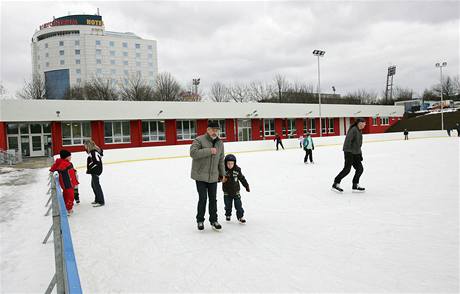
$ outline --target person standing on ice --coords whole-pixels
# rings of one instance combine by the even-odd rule
[[[275,135],[274,141],[276,141],[276,148],[277,152],[279,149],[279,145],[281,145],[281,146],[284,151],[284,147],[283,145],[281,136],[277,133]]]
[[[239,166],[236,165],[236,158],[233,154],[229,154],[224,158],[225,165],[225,169],[226,173],[223,179],[223,184],[222,186],[224,194],[224,197],[226,221],[231,221],[233,202],[235,207],[238,221],[243,224],[247,221],[243,218],[244,214],[244,210],[242,206],[240,191],[240,186],[239,182],[241,182],[245,188],[247,192],[251,192],[250,191],[249,185]]]
[[[96,145],[94,141],[90,139],[84,143],[85,149],[88,155],[87,160],[87,169],[86,173],[91,175],[91,186],[95,195],[95,199],[92,203],[94,207],[100,207],[105,205],[105,201],[103,192],[100,183],[99,178],[102,173],[103,169],[102,159],[103,153],[102,149]]]
[[[312,152],[314,149],[314,144],[311,136],[309,132],[307,132],[306,136],[303,142],[304,149],[306,153],[305,157],[304,158],[304,163],[306,164],[308,163],[308,159],[310,159],[310,163],[314,163],[313,161]]]
[[[349,129],[344,142],[343,147],[345,162],[344,167],[340,173],[335,177],[334,182],[332,186],[332,190],[336,192],[342,193],[343,190],[340,185],[341,180],[349,174],[352,166],[355,170],[355,174],[352,183],[353,183],[352,190],[354,192],[364,192],[365,188],[359,186],[359,179],[363,172],[363,168],[362,161],[363,160],[361,148],[362,144],[362,131],[366,124],[365,120],[362,118],[358,118],[355,123],[351,125]]]
[[[404,129],[404,135],[405,139],[403,140],[408,140],[408,137],[409,133],[407,129]]]
[[[199,198],[197,208],[197,213],[196,218],[198,230],[203,230],[204,226],[206,206],[207,199],[209,198],[209,220],[213,229],[220,230],[222,227],[218,222],[216,193],[217,195],[217,183],[222,180],[225,174],[224,161],[224,146],[223,141],[219,138],[218,133],[220,128],[217,121],[209,121],[206,134],[199,136],[195,138],[190,148],[190,155],[192,159],[191,178],[196,181],[196,186]]]
[[[60,158],[57,159],[50,169],[50,172],[55,172],[56,170],[59,174],[59,182],[61,187],[63,191],[63,195],[65,204],[67,211],[68,216],[73,213],[74,191],[74,187],[78,185],[78,181],[76,177],[75,170],[71,161],[71,154],[68,150],[62,149],[59,154],[60,154]]]
[[[458,123],[456,123],[456,128],[458,136],[460,137],[460,124]]]

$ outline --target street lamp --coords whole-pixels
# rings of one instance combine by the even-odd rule
[[[317,92],[318,90],[319,106],[319,121],[320,137],[322,137],[322,126],[321,107],[321,96],[320,77],[320,57],[322,57],[324,56],[326,52],[321,50],[313,50],[313,55],[318,57],[318,87]]]
[[[443,109],[443,85],[442,68],[447,66],[447,62],[444,62],[440,63],[436,63],[435,66],[440,69],[440,83],[441,101],[441,130],[444,130],[444,126]]]

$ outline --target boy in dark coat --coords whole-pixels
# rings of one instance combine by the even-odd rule
[[[274,141],[276,141],[276,148],[277,152],[279,149],[279,145],[281,145],[281,146],[284,151],[284,147],[283,145],[281,136],[277,133],[275,135]]]
[[[240,191],[240,186],[239,182],[241,182],[245,188],[247,192],[250,192],[249,184],[242,173],[240,167],[236,165],[236,157],[232,154],[228,154],[224,159],[226,175],[224,177],[223,182],[223,186],[225,207],[226,213],[225,213],[227,222],[231,220],[233,201],[235,206],[238,221],[241,223],[245,223],[247,221],[243,218],[244,214],[244,210],[242,206]]]
[[[71,162],[71,153],[64,149],[60,151],[60,158],[57,159],[50,169],[51,173],[57,171],[59,174],[59,182],[62,189],[63,193],[64,200],[68,214],[73,213],[74,191],[75,186],[79,184],[75,174],[75,170]]]

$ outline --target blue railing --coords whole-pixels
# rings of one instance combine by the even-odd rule
[[[64,268],[64,275],[67,293],[73,293],[77,294],[82,292],[79,275],[72,241],[69,223],[68,221],[67,212],[61,188],[60,187],[58,177],[55,177],[56,191],[56,195],[58,200],[60,213],[61,229],[62,241],[62,245]]]

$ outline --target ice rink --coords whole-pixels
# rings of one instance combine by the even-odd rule
[[[234,215],[231,222],[225,222],[222,188],[218,187],[218,214],[223,230],[214,232],[206,221],[204,231],[197,231],[195,217],[198,198],[194,182],[190,178],[191,158],[124,162],[105,165],[101,181],[106,200],[106,207],[94,208],[89,204],[94,198],[90,185],[90,178],[80,169],[80,196],[82,200],[70,218],[73,241],[83,290],[87,293],[122,292],[407,292],[459,292],[459,139],[454,137],[372,142],[363,144],[364,171],[360,184],[366,188],[366,194],[351,194],[351,174],[341,183],[346,193],[339,195],[330,190],[333,179],[343,166],[343,153],[340,145],[320,146],[314,150],[315,165],[303,165],[304,152],[298,147],[284,150],[234,153],[251,187],[251,193],[241,192],[247,225],[238,224]],[[2,292],[44,292],[54,270],[53,246],[51,241],[45,245],[40,244],[51,223],[50,217],[44,218],[47,169],[0,174],[0,180],[4,182],[15,176],[28,177],[29,181],[3,189],[0,200],[4,207],[2,211],[1,274]]]

